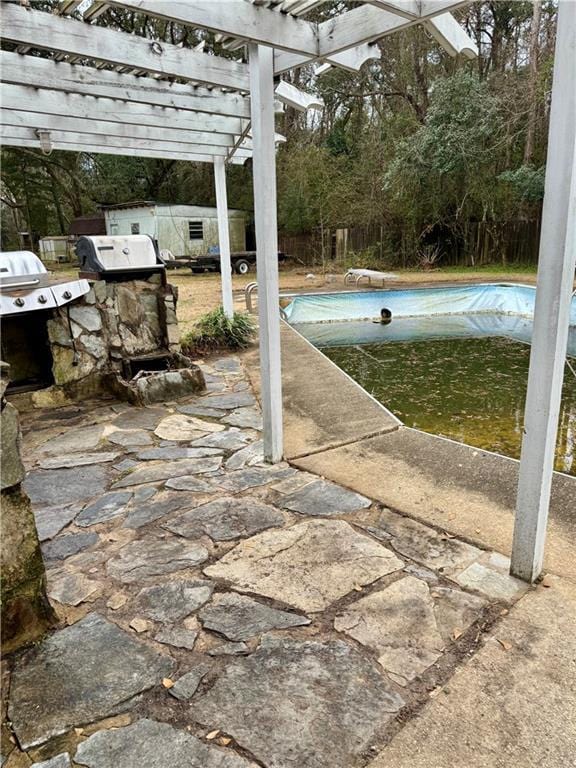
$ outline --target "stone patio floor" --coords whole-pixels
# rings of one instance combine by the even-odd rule
[[[3,662],[5,723],[2,728],[2,763],[6,768],[86,766],[90,768],[349,768],[367,765],[421,706],[439,693],[460,664],[474,654],[494,626],[528,587],[507,575],[507,559],[395,513],[352,491],[283,463],[273,466],[263,464],[259,409],[237,357],[227,357],[202,365],[209,387],[205,394],[160,407],[136,408],[106,400],[24,416],[23,454],[29,473],[24,486],[33,503],[48,575],[49,595],[61,623],[43,641]]]

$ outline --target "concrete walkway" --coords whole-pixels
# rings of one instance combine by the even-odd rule
[[[331,479],[431,525],[442,527],[454,534],[509,555],[511,546],[518,467],[517,461],[402,426],[361,388],[285,323],[282,332],[284,415],[286,456],[298,467]],[[576,540],[576,479],[556,472],[554,478],[546,560],[546,568],[576,580],[575,544]],[[248,369],[257,390],[259,386],[257,353],[250,352]]]
[[[204,395],[156,407],[136,408],[109,401],[41,412],[24,417],[23,453],[29,473],[24,485],[33,503],[48,576],[48,592],[61,624],[41,642],[5,661],[2,738],[4,768],[85,766],[92,768],[359,768],[368,764],[497,629],[504,613],[530,589],[507,575],[507,559],[388,510],[370,498],[288,465],[263,466],[259,409],[237,358],[224,358],[204,367],[209,389]]]

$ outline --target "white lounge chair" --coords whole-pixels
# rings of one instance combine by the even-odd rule
[[[386,281],[393,281],[399,279],[397,274],[389,272],[384,272],[368,269],[349,269],[346,274],[344,280],[345,286],[354,280],[356,287],[362,278],[367,278],[370,285],[373,279],[381,281],[383,287]]]

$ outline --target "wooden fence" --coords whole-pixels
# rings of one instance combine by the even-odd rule
[[[420,250],[437,248],[439,253],[438,266],[466,265],[471,266],[491,263],[512,264],[537,264],[540,233],[540,219],[526,221],[492,222],[469,222],[457,236],[444,229],[431,230],[418,245],[400,226],[374,225],[344,229],[317,231],[292,235],[279,234],[279,247],[296,261],[307,266],[324,264],[328,269],[333,262],[340,264],[354,260],[355,256],[373,264],[392,267],[418,267]]]

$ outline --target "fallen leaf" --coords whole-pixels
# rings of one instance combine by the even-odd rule
[[[218,743],[222,746],[227,746],[231,743],[232,739],[228,737],[221,737],[218,739]]]
[[[461,635],[462,637],[463,631],[459,628],[454,628],[454,629],[451,634],[452,634],[452,638],[453,640],[457,640]]]
[[[360,592],[362,591],[362,587],[358,585],[356,585],[355,587],[354,585],[354,590],[358,592]]]
[[[84,733],[84,729],[80,727],[78,728],[74,728],[75,733],[79,736],[83,734]]]
[[[174,682],[172,679],[168,678],[163,678],[162,683],[163,686],[168,689],[172,688],[174,686]]]
[[[541,582],[541,585],[546,588],[550,588],[553,587],[553,582],[549,574],[546,574],[543,578]]]
[[[439,598],[440,596],[440,594],[436,592],[432,592],[430,593],[431,597],[435,598]]]
[[[501,610],[499,614],[500,616],[504,616],[508,614],[510,610],[505,608]]]
[[[217,729],[213,731],[212,731],[207,734],[205,738],[208,740],[212,740],[216,738],[219,734],[221,732]]]
[[[475,529],[475,533],[478,534],[482,533],[481,532],[481,529],[477,529],[479,528]]]
[[[511,650],[513,646],[509,641],[503,640],[498,638],[498,641],[504,650],[507,651]]]

